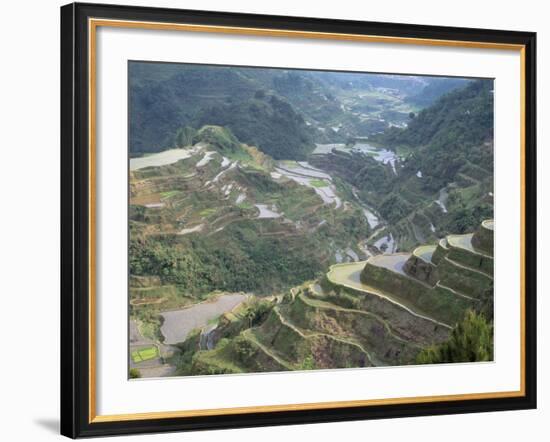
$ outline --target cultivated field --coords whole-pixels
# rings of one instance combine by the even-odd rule
[[[161,332],[165,338],[165,344],[174,344],[185,341],[186,338],[193,329],[204,327],[210,321],[224,313],[232,310],[247,299],[245,294],[226,294],[219,297],[212,301],[204,302],[185,309],[161,313],[164,321],[161,327]]]

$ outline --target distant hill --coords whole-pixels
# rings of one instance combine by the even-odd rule
[[[303,159],[306,153],[314,148],[311,135],[314,129],[307,126],[302,115],[296,111],[290,102],[273,91],[272,87],[281,75],[281,70],[188,65],[132,63],[130,67],[130,153],[135,154],[160,151],[176,144],[176,135],[182,127],[189,126],[196,129],[208,124],[227,126],[244,142],[257,145],[263,150],[277,159]]]
[[[440,97],[434,104],[422,110],[408,125],[407,129],[391,128],[373,139],[387,145],[394,146],[403,145],[412,147],[423,146],[431,144],[442,148],[446,141],[454,145],[474,145],[482,143],[492,138],[493,124],[493,111],[492,80],[478,80],[470,83],[465,87],[457,89]]]
[[[265,153],[276,159],[305,159],[306,155],[313,150],[314,146],[311,136],[310,130],[306,125],[302,116],[296,112],[290,104],[274,95],[267,95],[262,92],[256,94],[254,98],[244,101],[213,106],[202,110],[195,120],[195,126],[199,127],[208,124],[213,124],[230,128],[235,135],[242,141],[248,144],[257,146]]]
[[[204,124],[228,125],[241,141],[255,144],[275,158],[302,159],[311,149],[314,143],[344,142],[351,136],[368,136],[395,124],[402,126],[408,122],[409,113],[423,107],[437,96],[456,84],[457,80],[426,77],[296,70],[283,69],[166,63],[130,62],[129,67],[129,135],[130,153],[134,156],[166,149],[179,144],[178,131],[187,126],[197,131]]]
[[[468,84],[469,80],[461,78],[436,78],[430,78],[426,80],[427,84],[417,93],[406,97],[405,101],[422,107],[428,106],[432,104],[443,95],[455,89],[464,87]]]
[[[377,136],[370,137],[369,141],[400,152],[401,159],[396,169],[397,175],[392,173],[389,165],[378,163],[359,153],[347,155],[336,152],[326,156],[310,159],[315,164],[338,175],[355,186],[364,200],[369,202],[392,227],[393,234],[401,238],[400,249],[407,249],[436,236],[453,232],[462,233],[475,228],[482,220],[493,216],[493,110],[492,80],[478,80],[442,96],[432,105],[418,113],[405,129],[393,127]]]
[[[417,94],[427,83],[426,77],[410,75],[394,75],[356,72],[327,72],[319,71],[317,72],[312,72],[311,76],[328,85],[344,89],[353,90],[360,90],[380,88],[391,89],[402,95]]]
[[[252,96],[256,88],[252,82],[234,70],[223,68],[218,69],[196,66],[150,63],[131,63],[129,69],[130,93],[129,117],[130,133],[130,152],[134,154],[146,152],[158,152],[174,145],[174,137],[178,129],[191,123],[202,108],[233,99],[246,99]]]

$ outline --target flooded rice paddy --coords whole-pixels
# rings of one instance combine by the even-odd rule
[[[165,344],[174,344],[185,341],[188,335],[193,329],[205,327],[210,321],[214,320],[221,315],[232,310],[246,300],[247,296],[243,294],[225,294],[212,301],[205,302],[180,310],[165,312],[161,313],[164,321],[161,327],[161,332],[165,339]]]

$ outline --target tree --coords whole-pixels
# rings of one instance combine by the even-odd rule
[[[414,112],[410,112],[408,115],[410,119],[414,119],[416,116]]]
[[[489,287],[484,291],[480,299],[478,310],[478,312],[484,315],[489,321],[493,322],[494,312],[494,285],[492,281]]]
[[[448,341],[441,344],[432,346],[421,351],[417,357],[417,363],[424,364],[462,362],[470,362],[489,361],[493,359],[493,325],[486,320],[484,315],[470,310],[466,314],[464,319],[452,330],[451,335]]]
[[[141,374],[139,370],[136,368],[131,368],[129,371],[130,380],[131,379],[141,378]]]
[[[311,355],[305,357],[301,363],[300,365],[300,369],[303,370],[312,370],[317,368],[315,361]]]
[[[183,147],[188,146],[192,144],[193,137],[196,135],[197,131],[193,128],[189,126],[185,126],[177,130],[175,137],[175,143],[177,147]]]

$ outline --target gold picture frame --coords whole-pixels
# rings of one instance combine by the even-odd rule
[[[62,201],[64,214],[78,214],[65,220],[62,235],[62,309],[62,351],[62,434],[72,437],[180,429],[185,430],[203,427],[220,428],[284,423],[307,422],[379,417],[382,410],[394,416],[410,415],[412,405],[424,404],[415,414],[428,414],[503,409],[530,408],[535,406],[535,355],[534,351],[535,291],[533,275],[536,257],[534,247],[526,248],[535,238],[534,215],[535,211],[534,180],[535,142],[534,138],[535,110],[534,96],[535,34],[527,33],[422,27],[420,36],[418,26],[364,23],[311,19],[289,19],[284,17],[261,17],[221,13],[200,14],[194,11],[72,4],[62,7],[62,121],[64,125],[62,137],[63,166],[74,173],[64,175]],[[520,338],[520,390],[514,391],[313,403],[107,415],[97,414],[96,355],[96,166],[96,89],[97,31],[99,27],[130,28],[168,31],[333,40],[501,50],[518,52],[521,60],[521,108],[520,113],[521,187]],[[75,183],[74,175],[82,182]]]

